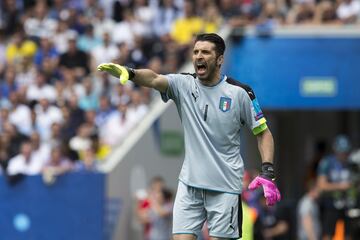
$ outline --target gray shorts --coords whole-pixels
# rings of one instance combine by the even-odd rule
[[[173,234],[192,234],[198,236],[201,232],[204,222],[207,221],[210,236],[214,237],[236,239],[241,238],[241,232],[242,220],[241,195],[219,192],[191,187],[179,181],[178,188],[174,205],[173,224]]]

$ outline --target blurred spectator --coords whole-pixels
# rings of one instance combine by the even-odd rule
[[[120,56],[120,52],[118,48],[111,40],[111,36],[109,32],[104,32],[102,38],[102,42],[95,47],[92,47],[91,53],[92,61],[91,67],[94,71],[95,70],[99,64],[106,62],[110,62],[119,57]]]
[[[54,122],[51,126],[51,134],[49,139],[47,142],[48,145],[50,149],[58,148],[62,146],[63,141],[61,132],[62,130],[62,126],[60,123],[56,122]]]
[[[61,20],[63,17],[64,19],[67,14],[68,16],[68,8],[69,6],[68,1],[60,0],[54,0],[50,2],[52,3],[51,7],[48,12],[48,17],[57,20]]]
[[[6,45],[4,32],[2,28],[0,26],[0,74],[2,74],[5,67],[6,61]]]
[[[27,57],[33,57],[36,52],[37,48],[36,44],[32,41],[27,39],[26,38],[25,34],[22,29],[20,29],[15,32],[10,41],[6,49],[6,59],[8,64],[12,64],[21,62],[22,58]]]
[[[12,92],[9,97],[10,103],[9,122],[15,126],[18,130],[20,132],[25,135],[30,136],[31,130],[32,130],[31,121],[31,113],[30,109],[27,105],[20,103],[19,96],[20,95],[16,92]]]
[[[245,16],[243,16],[241,9],[241,8],[238,2],[230,0],[220,0],[219,2],[219,6],[220,12],[226,23],[233,27],[243,27],[246,22]],[[250,9],[253,7],[250,5],[257,1],[249,1],[251,2],[250,4],[248,0],[247,2],[244,2],[244,7],[247,3],[249,5],[248,18],[251,19]]]
[[[71,150],[76,151],[80,159],[83,159],[84,153],[87,149],[91,148],[92,144],[91,138],[92,128],[89,124],[85,123],[82,123],[77,130],[77,134],[73,137],[71,138],[69,142],[69,146]]]
[[[68,48],[68,42],[69,38],[70,38],[77,34],[76,33],[74,30],[70,30],[68,27],[67,22],[63,20],[60,20],[57,27],[56,31],[53,36],[53,42],[56,49],[59,53],[60,54],[62,54],[66,52]]]
[[[62,152],[61,148],[54,148],[53,150],[52,148],[49,158],[46,163],[42,170],[43,178],[44,182],[48,184],[53,184],[55,181],[57,176],[61,175],[72,170],[73,166],[72,162],[62,154]]]
[[[349,237],[350,231],[349,220],[346,214],[348,197],[349,197],[347,193],[351,186],[351,173],[349,167],[348,159],[351,148],[350,140],[346,136],[340,135],[335,138],[333,145],[333,150],[334,154],[324,157],[319,164],[317,182],[320,189],[323,193],[322,195],[323,219],[323,240],[331,239],[335,232],[336,222],[340,219],[344,220],[345,224],[345,233],[346,237]]]
[[[48,142],[41,142],[40,136],[37,132],[33,132],[30,137],[30,139],[32,146],[33,156],[38,162],[42,162],[43,165],[47,164],[48,159],[49,161],[50,156],[50,152],[51,150],[49,145]]]
[[[10,152],[11,142],[10,135],[4,132],[0,136],[0,167],[3,171],[5,174],[7,168],[9,159],[14,156],[13,153]]]
[[[68,40],[68,47],[67,51],[60,56],[60,60],[59,65],[61,68],[65,68],[71,69],[75,71],[75,76],[78,77],[82,77],[89,73],[90,69],[89,68],[89,56],[84,52],[78,49],[76,44],[77,40],[77,35],[73,34],[70,34]]]
[[[0,107],[0,132],[3,132],[4,126],[3,128],[4,124],[4,123],[9,122],[9,116],[10,108],[10,104],[8,103],[2,103]]]
[[[42,167],[43,169],[44,163],[43,162],[36,159],[33,153],[31,142],[26,142],[22,143],[21,146],[20,153],[14,157],[9,160],[9,165],[8,163],[7,171],[8,175],[13,176],[18,174],[31,175],[35,175],[41,173]]]
[[[50,35],[42,35],[40,39],[40,44],[39,48],[38,48],[34,58],[34,62],[39,68],[43,66],[43,62],[46,60],[50,66],[51,71],[55,71],[56,68],[58,64],[59,58],[59,54],[56,49],[53,45]]]
[[[128,106],[120,103],[118,106],[117,111],[110,115],[107,121],[104,126],[100,129],[100,133],[101,141],[102,142],[113,147],[117,145],[123,141],[126,137],[129,132],[133,127],[136,123],[130,119],[128,115]]]
[[[119,80],[106,73],[101,73],[90,76],[94,79],[92,79],[94,87],[94,89],[100,97],[102,95],[109,97],[110,99],[111,94],[118,85]]]
[[[94,27],[94,31],[95,37],[101,38],[103,37],[105,32],[113,32],[114,30],[115,22],[110,18],[106,18],[105,13],[103,8],[98,8],[96,11],[95,17],[92,19],[92,23]]]
[[[148,110],[148,109],[147,105],[145,105],[139,91],[135,90],[137,91],[133,91],[131,95],[131,104],[129,105],[128,112],[129,120],[132,122],[136,122],[143,118],[146,114]]]
[[[184,16],[180,18],[176,19],[173,25],[171,33],[171,36],[178,44],[187,46],[187,45],[191,43],[193,36],[199,33],[204,31],[204,21],[202,18],[195,15],[194,1],[189,0],[185,0],[184,5]]]
[[[0,2],[0,29],[4,29],[4,33],[9,36],[10,35],[11,35],[16,31],[16,27],[14,26],[19,26],[20,24],[21,13],[21,9],[18,9],[16,0],[5,0]]]
[[[265,198],[261,196],[260,201],[260,211],[258,212],[258,216],[254,226],[254,239],[259,240],[284,240],[291,239],[290,235],[291,231],[291,217],[292,217],[290,208],[285,206],[283,202],[275,206],[267,206],[265,203]]]
[[[93,86],[92,80],[89,78],[84,78],[83,83],[85,89],[85,93],[79,98],[79,104],[78,102],[80,109],[81,109],[85,111],[90,110],[95,110],[97,109],[99,104],[98,101],[98,96],[96,92],[94,91]]]
[[[218,32],[223,23],[223,19],[219,12],[219,11],[215,3],[210,3],[208,4],[207,4],[202,18],[204,19],[204,27],[203,31],[206,32]]]
[[[17,85],[20,89],[27,89],[27,87],[33,84],[34,84],[37,72],[37,69],[32,57],[30,56],[26,56],[22,58],[21,57],[20,63],[15,66],[16,70],[15,80]],[[57,72],[52,68],[51,69],[53,75],[55,73],[53,72]],[[47,71],[46,67],[45,69],[44,67],[44,72]],[[9,65],[8,68],[10,67]]]
[[[85,116],[84,111],[78,107],[78,100],[76,96],[77,95],[72,95],[65,106],[62,107],[62,113],[64,117],[64,122],[62,132],[63,139],[68,140],[76,134],[76,131],[80,125],[84,122]]]
[[[84,1],[83,2],[83,7],[84,11],[83,14],[86,18],[91,19],[96,16],[96,11],[99,6],[98,7],[99,1],[97,0],[86,0]]]
[[[264,3],[263,8],[258,18],[257,23],[258,21],[257,27],[258,33],[263,34],[267,34],[272,32],[276,26],[277,26],[283,23],[284,21],[283,17],[276,3],[277,2],[269,1]]]
[[[117,44],[118,50],[119,48],[120,55],[116,62],[121,65],[122,64],[127,64],[127,62],[131,59],[130,55],[130,51],[131,51],[130,47],[126,42],[122,42],[122,43]]]
[[[172,230],[171,223],[172,210],[173,206],[172,201],[172,195],[171,191],[163,187],[160,191],[154,191],[150,192],[149,199],[149,208],[141,214],[139,215],[140,219],[143,224],[148,224],[149,226],[148,234],[146,239],[151,240],[167,240],[171,239],[171,234]]]
[[[68,13],[66,17],[64,18],[66,21],[70,29],[75,31],[78,34],[82,35],[85,31],[85,27],[88,23],[87,19],[85,17],[81,12],[83,10],[75,8],[73,6],[67,9]],[[81,1],[77,1],[75,2],[79,2]]]
[[[78,161],[75,166],[75,169],[78,171],[97,171],[98,169],[98,160],[96,157],[96,155],[94,149],[90,147],[84,151],[82,160]]]
[[[78,39],[77,45],[80,50],[88,53],[89,52],[93,49],[102,44],[101,38],[95,36],[94,34],[94,30],[93,26],[89,24],[85,27],[85,31]]]
[[[340,3],[336,11],[337,16],[342,23],[347,24],[356,23],[356,22],[358,19],[360,12],[360,1],[356,0],[340,0]]]
[[[99,126],[103,126],[108,119],[111,114],[113,114],[114,110],[110,104],[108,97],[103,95],[103,96],[100,97],[99,104],[99,108],[96,113],[96,119],[95,117],[96,126],[101,127]]]
[[[144,233],[144,239],[148,240],[150,232],[151,226],[148,220],[147,215],[151,205],[150,196],[160,192],[165,188],[165,183],[164,179],[160,176],[154,176],[150,181],[149,186],[147,190],[141,189],[137,192],[135,197],[137,201],[136,214],[138,218],[143,224],[144,228],[143,227]]]
[[[131,96],[132,88],[127,85],[123,85],[117,84],[114,88],[113,92],[111,93],[110,100],[112,105],[117,106],[120,104],[125,104],[125,105],[129,104]]]
[[[0,96],[3,98],[9,98],[10,94],[10,93],[15,92],[18,88],[18,86],[15,80],[16,74],[15,69],[12,67],[7,67],[5,71],[4,78],[5,79],[0,79]]]
[[[155,14],[154,10],[149,4],[149,0],[135,0],[130,3],[134,4],[131,6],[134,13],[134,17],[139,21],[140,21],[145,28],[146,28],[146,32],[144,34],[145,36],[150,37],[152,33],[151,25],[155,16]]]
[[[146,52],[151,50],[145,50],[143,47],[143,42],[144,38],[139,37],[135,37],[134,42],[133,48],[130,50],[129,54],[128,59],[126,59],[128,66],[130,66],[136,68],[144,68],[142,67],[146,66],[147,60],[145,55],[150,55]]]
[[[74,97],[76,98],[76,102],[77,104],[77,99],[85,95],[85,88],[80,81],[77,80],[75,70],[71,69],[64,68],[62,72],[63,81],[57,83],[60,91],[61,96],[64,100],[69,101]]]
[[[26,97],[29,102],[33,101],[38,102],[42,99],[46,98],[49,102],[55,102],[56,98],[57,98],[56,91],[53,85],[47,83],[47,81],[45,73],[41,71],[38,71],[36,75],[35,83],[31,84],[28,88],[26,92]]]
[[[336,12],[336,6],[335,1],[327,0],[323,0],[317,3],[319,4],[316,7],[316,9],[314,17],[314,24],[315,24],[336,23],[337,19]]]
[[[312,23],[315,13],[315,0],[295,0],[295,2],[293,6],[288,15],[287,22],[290,24],[297,24],[302,23],[300,24]]]
[[[153,21],[153,28],[152,26],[153,31],[157,37],[163,38],[164,37],[168,37],[172,29],[172,26],[175,20],[180,17],[181,13],[181,10],[175,5],[174,0],[159,0],[159,6],[156,8]]]
[[[14,125],[9,122],[5,122],[3,125],[3,130],[2,135],[5,135],[6,137],[5,142],[9,142],[6,148],[7,154],[8,152],[9,157],[12,157],[19,153],[20,147],[20,146],[24,141],[28,140],[28,137],[25,135],[19,132],[15,125]]]
[[[39,100],[39,102],[35,107],[36,117],[36,121],[38,128],[42,141],[46,141],[50,138],[51,134],[51,127],[54,122],[61,123],[63,122],[63,116],[61,110],[57,107],[53,105],[50,105],[49,101],[47,98],[43,97]]]
[[[149,35],[148,34],[149,29],[147,29],[146,25],[135,18],[133,13],[130,8],[126,8],[123,15],[124,17],[123,21],[117,23],[112,31],[113,35],[113,40],[116,44],[125,43],[131,48],[129,49],[133,48],[135,39],[137,37],[143,37],[147,35]],[[127,34],[122,34],[125,33]]]
[[[321,239],[321,229],[320,214],[320,210],[317,201],[320,193],[317,185],[313,182],[309,182],[308,190],[305,194],[300,200],[298,204],[297,213],[297,219],[298,225],[297,234],[298,240],[316,240]]]
[[[24,24],[24,28],[27,35],[34,38],[35,40],[39,39],[43,36],[50,36],[54,34],[56,30],[57,26],[57,22],[55,19],[47,17],[48,11],[48,9],[45,1],[37,1],[36,4],[32,10],[31,15],[30,13],[31,16],[25,20]]]

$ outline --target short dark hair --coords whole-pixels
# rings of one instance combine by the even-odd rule
[[[202,33],[204,34],[199,34],[196,36],[195,43],[199,41],[206,41],[211,42],[215,44],[215,51],[217,55],[218,56],[223,55],[225,51],[225,43],[222,37],[215,33]]]

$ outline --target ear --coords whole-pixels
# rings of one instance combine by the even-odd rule
[[[222,55],[220,55],[217,59],[217,64],[219,67],[223,64],[224,60],[224,56]]]

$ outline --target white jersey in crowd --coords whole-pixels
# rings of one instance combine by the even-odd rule
[[[244,165],[240,153],[240,131],[243,126],[247,125],[255,134],[259,133],[258,129],[261,128],[260,132],[266,129],[265,119],[253,92],[251,88],[230,78],[223,76],[217,85],[209,87],[202,84],[196,75],[188,74],[170,74],[166,76],[169,82],[169,86],[166,93],[162,93],[162,97],[165,102],[171,99],[175,102],[181,120],[184,128],[185,148],[185,159],[180,173],[179,180],[188,185],[193,187],[229,193],[240,194],[242,190],[242,180],[244,169]]]

